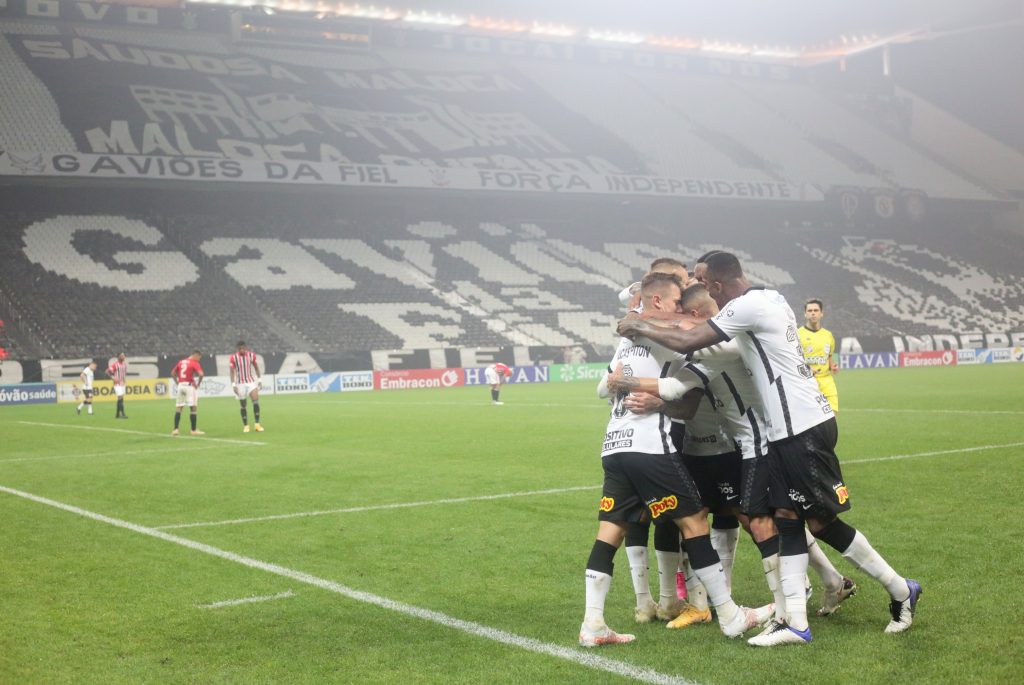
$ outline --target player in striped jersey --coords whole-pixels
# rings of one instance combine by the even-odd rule
[[[113,387],[117,402],[116,414],[115,418],[120,419],[127,419],[124,408],[124,399],[126,387],[127,363],[125,353],[121,352],[117,356],[116,360],[112,361],[106,370],[106,374],[113,382]]]
[[[259,391],[262,387],[261,376],[256,354],[249,349],[244,341],[238,341],[237,346],[237,352],[230,357],[229,362],[231,380],[236,396],[240,402],[240,411],[243,424],[243,432],[250,433],[250,427],[248,422],[247,399],[251,398],[253,402],[254,428],[257,433],[265,431],[260,421]]]

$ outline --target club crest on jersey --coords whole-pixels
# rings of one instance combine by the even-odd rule
[[[657,519],[662,514],[668,511],[675,510],[678,505],[678,500],[674,495],[670,495],[661,499],[661,500],[650,503],[649,508],[653,519]]]
[[[610,512],[614,507],[615,503],[614,498],[606,497],[602,497],[599,504],[599,510],[605,512]]]
[[[833,486],[835,492],[840,505],[844,504],[848,501],[849,497],[848,487],[844,484],[840,483]]]

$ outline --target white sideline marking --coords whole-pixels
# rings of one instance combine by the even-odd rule
[[[445,402],[431,402],[419,401],[411,402],[382,401],[370,400],[366,401],[326,399],[322,400],[298,399],[289,399],[289,403],[332,404],[363,408],[377,406],[460,406],[470,408],[489,408],[493,406],[490,400],[485,401]],[[576,403],[548,403],[514,402],[503,404],[508,407],[571,407],[576,409],[594,407],[607,411],[608,407],[601,403],[580,402]]]
[[[257,596],[231,600],[227,600],[201,605],[197,605],[197,608],[208,609],[213,609],[244,604],[264,602],[294,597],[295,593],[289,590],[275,595],[261,596]]]
[[[599,485],[593,486],[579,486],[563,488],[453,498],[425,501],[406,502],[363,506],[326,510],[302,512],[218,521],[177,524],[153,527],[157,530],[164,530],[229,525],[264,521],[329,515],[333,514],[362,512],[470,502],[495,500],[540,495],[555,494],[579,491],[601,489]]]
[[[977,415],[981,414],[1006,415],[1024,415],[1024,411],[1006,410],[987,410],[979,409],[975,410],[965,409],[925,409],[903,408],[851,408],[849,409],[843,409],[841,413],[850,412],[879,413],[903,413],[952,414]]]
[[[27,421],[19,421],[20,424],[59,428],[121,433],[163,438],[181,438],[178,436],[174,436],[169,433],[159,433],[122,429],[101,427]],[[203,436],[186,436],[184,437],[202,440],[250,446],[262,446],[268,444],[264,442],[209,437]]]
[[[478,496],[441,499],[436,500],[385,504],[264,516],[217,521],[174,524],[154,527],[158,530],[163,530],[231,525],[296,518],[392,509],[482,501],[600,489],[602,486],[576,486],[572,487]],[[1018,447],[1024,447],[1024,442],[980,446],[965,448],[848,460],[840,459],[841,466],[917,458]]]
[[[7,459],[0,459],[0,463],[36,461],[61,459],[132,455],[143,454],[161,454],[177,452],[190,452],[217,449],[220,447],[211,445],[209,446],[185,447],[177,448],[119,451],[97,453],[75,454],[58,455],[35,457],[19,457]]]
[[[650,669],[596,655],[584,650],[541,641],[451,616],[440,612],[419,607],[348,587],[339,583],[279,565],[234,553],[158,530],[82,509],[78,507],[0,485],[0,491],[103,523],[178,545],[186,548],[309,585],[359,601],[507,645],[573,662],[586,667],[611,673],[644,682],[662,685],[698,685],[691,681]]]
[[[840,460],[840,466],[852,464],[866,463],[887,461],[952,454],[1018,447],[1024,446],[1024,442],[1018,442],[1005,444],[990,445],[926,452],[860,459],[846,460]]]

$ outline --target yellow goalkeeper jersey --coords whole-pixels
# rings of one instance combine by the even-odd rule
[[[822,328],[816,331],[812,331],[803,326],[797,330],[805,360],[812,370],[816,378],[831,377],[831,363],[832,355],[835,350],[835,342],[833,334],[826,329]]]

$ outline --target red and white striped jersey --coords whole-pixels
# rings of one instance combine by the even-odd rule
[[[229,360],[229,367],[235,371],[235,383],[242,384],[256,383],[259,377],[256,371],[257,358],[255,353],[251,351],[234,353]]]
[[[107,370],[107,375],[113,381],[114,385],[124,386],[126,382],[127,361],[122,362],[115,359],[110,365]]]

